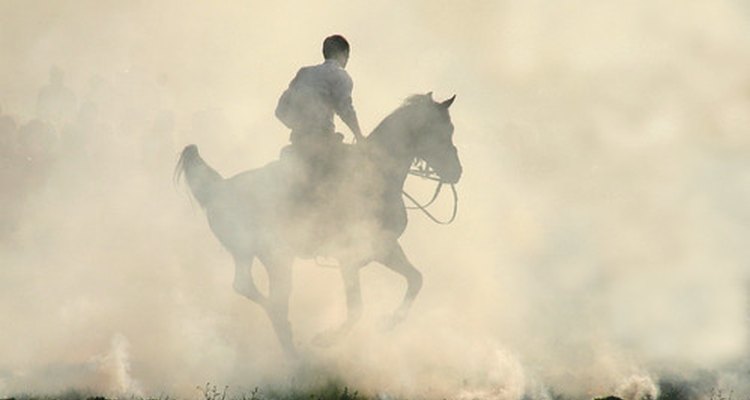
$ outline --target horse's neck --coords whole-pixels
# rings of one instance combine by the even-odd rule
[[[382,122],[367,138],[366,145],[371,158],[379,167],[384,174],[392,178],[396,178],[402,181],[406,176],[415,156],[412,145],[409,141],[409,132],[410,127],[407,120],[406,122],[402,115],[392,115]]]

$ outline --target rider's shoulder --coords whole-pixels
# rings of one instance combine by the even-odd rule
[[[298,71],[297,74],[298,77],[313,76],[321,75],[326,73],[329,68],[324,64],[309,65],[301,67]]]
[[[312,71],[318,66],[315,65],[311,65],[307,66],[304,66],[299,69],[297,73],[297,75],[303,75],[308,74]]]
[[[351,78],[348,72],[337,62],[333,60],[326,60],[322,65],[320,63],[321,69],[325,70],[327,75],[331,77],[332,79],[340,81],[351,81]]]

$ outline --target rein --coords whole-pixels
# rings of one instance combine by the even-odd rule
[[[434,171],[422,160],[418,160],[408,173],[411,175],[438,182],[434,193],[431,199],[426,204],[421,204],[412,196],[404,190],[401,191],[403,195],[415,205],[413,206],[407,206],[406,209],[417,209],[423,212],[429,219],[438,224],[443,225],[451,224],[456,219],[458,208],[458,198],[457,191],[454,184],[450,184],[453,197],[453,209],[451,217],[448,220],[442,221],[436,218],[436,217],[426,209],[433,204],[438,197],[444,184]]]

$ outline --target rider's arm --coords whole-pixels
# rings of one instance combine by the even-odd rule
[[[351,130],[355,137],[358,142],[364,139],[359,125],[357,116],[353,107],[350,103],[350,106],[338,112],[342,120]]]
[[[333,97],[335,110],[337,114],[350,129],[358,142],[364,139],[359,124],[356,112],[353,106],[352,97],[353,83],[348,74],[342,70],[343,74],[341,74],[340,78],[333,88]]]

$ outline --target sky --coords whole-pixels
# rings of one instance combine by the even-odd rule
[[[74,387],[112,394],[199,396],[195,387],[210,382],[238,394],[260,387],[340,381],[365,393],[401,396],[516,399],[617,394],[629,400],[656,393],[659,382],[686,381],[700,394],[717,387],[750,394],[746,376],[750,208],[750,6],[740,0],[572,1],[382,1],[269,2],[93,1],[55,2],[33,0],[0,2],[0,107],[21,128],[38,116],[38,98],[53,65],[64,71],[64,83],[74,94],[70,116],[53,127],[59,159],[48,165],[28,157],[3,176],[3,227],[0,241],[0,396],[31,392],[54,393]],[[277,100],[299,67],[320,63],[322,39],[335,32],[345,35],[353,47],[347,70],[354,80],[354,103],[364,132],[369,132],[410,94],[433,92],[437,100],[457,95],[451,113],[464,174],[458,186],[459,214],[455,224],[439,227],[415,212],[400,243],[426,280],[408,320],[394,332],[381,333],[377,323],[398,304],[406,284],[377,264],[362,270],[365,316],[350,336],[333,348],[316,348],[310,338],[344,318],[345,302],[338,272],[305,260],[296,263],[290,318],[305,361],[294,367],[285,362],[262,309],[232,291],[232,259],[211,234],[202,210],[171,174],[182,147],[196,143],[205,159],[225,177],[272,162],[287,143],[288,131],[272,114]],[[431,184],[409,178],[406,190],[429,199]],[[448,196],[439,199],[435,213],[448,216],[451,206]],[[81,131],[83,146],[65,147],[71,132]]]

